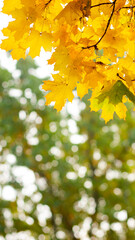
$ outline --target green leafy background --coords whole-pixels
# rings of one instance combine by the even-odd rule
[[[107,240],[135,240],[135,113],[131,111],[132,105],[128,104],[128,112],[126,121],[116,118],[107,124],[100,118],[98,113],[90,112],[86,100],[89,96],[85,97],[83,103],[77,101],[80,112],[77,118],[65,109],[60,114],[50,107],[45,106],[44,92],[41,91],[39,87],[45,79],[39,79],[33,73],[38,66],[28,57],[25,61],[21,59],[17,64],[17,69],[21,75],[15,78],[5,69],[0,68],[0,183],[0,240],[55,240],[59,239],[72,240],[78,239],[83,240],[96,240],[100,239]],[[19,93],[18,98],[15,93]]]

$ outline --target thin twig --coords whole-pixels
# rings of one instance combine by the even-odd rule
[[[112,5],[112,2],[109,2],[105,3],[101,3],[91,6],[91,8],[92,8],[104,5]]]
[[[135,6],[126,6],[121,8],[118,10],[125,9],[131,9],[135,8]]]
[[[126,81],[126,80],[119,75],[119,73],[117,73],[117,75],[121,80]]]
[[[84,47],[81,48],[83,49],[88,49],[94,47],[97,51],[97,45],[99,44],[106,34],[107,31],[110,25],[111,20],[113,16],[115,9],[115,5],[117,0],[113,0],[115,1],[112,3],[111,3],[113,7],[111,14],[108,21],[104,32],[102,36],[97,42],[97,43],[90,46]]]
[[[126,81],[126,80],[119,75],[119,73],[117,73],[117,75],[121,80]],[[132,79],[131,82],[135,82],[135,79]]]

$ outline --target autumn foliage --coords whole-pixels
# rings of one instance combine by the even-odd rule
[[[114,111],[121,118],[126,118],[126,110],[125,101],[131,101],[135,104],[135,21],[134,17],[135,13],[135,1],[133,0],[77,0],[36,0],[4,0],[3,13],[12,15],[13,19],[7,28],[3,29],[3,33],[6,37],[1,44],[1,48],[11,52],[12,57],[15,59],[25,58],[27,54],[34,58],[40,54],[41,46],[46,51],[53,51],[52,58],[47,62],[54,65],[54,69],[57,73],[53,75],[53,80],[44,81],[43,89],[50,92],[46,96],[46,103],[48,106],[51,102],[55,102],[55,107],[59,112],[67,100],[72,101],[74,97],[73,91],[76,87],[78,96],[81,98],[88,92],[88,88],[92,90],[92,96],[90,100],[90,109],[96,111],[102,108],[102,116],[106,122],[113,118]]]

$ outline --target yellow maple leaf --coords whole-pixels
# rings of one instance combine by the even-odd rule
[[[126,114],[127,110],[126,105],[125,107],[124,103],[120,103],[116,105],[115,110],[115,111],[119,117],[119,118],[124,119],[126,118]]]
[[[72,25],[73,24],[75,23],[81,18],[82,14],[81,10],[80,9],[80,4],[78,2],[74,1],[71,2],[60,12],[56,18],[56,19],[60,20],[58,19],[63,18],[67,23]]]
[[[81,98],[83,98],[88,92],[88,85],[84,83],[77,83],[77,95]]]
[[[104,76],[95,69],[92,71],[88,74],[87,73],[84,79],[84,82],[87,83],[87,84],[89,88],[89,89],[97,87],[98,83],[98,82],[102,82],[102,84],[104,80]]]
[[[13,33],[14,31],[14,36],[16,41],[18,41],[22,39],[24,35],[25,34],[29,32],[30,28],[31,21],[29,17],[28,17],[26,12],[24,8],[20,9],[18,9],[12,12],[12,15],[15,20],[9,23],[9,24],[7,28],[8,29]],[[24,27],[21,27],[22,26]]]
[[[16,42],[14,37],[14,33],[13,33],[9,30],[8,29],[4,29],[3,32],[6,37],[7,35],[7,38],[3,40],[0,46],[1,48],[7,50],[5,51],[9,51],[13,49],[13,48],[17,48],[18,46],[17,42]]]
[[[65,104],[67,99],[71,102],[73,100],[74,96],[72,92],[73,88],[74,90],[75,84],[71,80],[70,83],[68,79],[64,79],[59,75],[55,75],[54,78],[57,78],[53,81],[45,81],[42,87],[45,91],[50,91],[46,96],[46,105],[48,105],[52,102],[55,102],[54,108],[56,108],[59,112]]]
[[[115,10],[117,10],[117,12],[120,8],[124,7],[124,6],[126,2],[126,0],[118,0],[120,1],[116,1],[116,5]]]
[[[109,103],[109,99],[106,98],[103,103],[102,108],[102,112],[101,116],[105,121],[106,124],[109,120],[113,119],[113,115],[115,110],[115,106],[111,103]]]
[[[4,13],[9,14],[16,9],[21,9],[23,5],[22,4],[21,0],[11,0],[13,1],[9,0],[4,0],[4,5],[2,11]]]
[[[22,42],[22,46],[26,48],[30,47],[29,55],[33,58],[34,58],[40,54],[41,47],[43,47],[45,51],[51,51],[52,47],[52,35],[46,32],[41,33],[35,30],[32,30],[29,36],[24,42],[23,44]]]

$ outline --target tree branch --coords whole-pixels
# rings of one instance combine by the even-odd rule
[[[83,49],[88,49],[93,47],[97,50],[98,50],[97,45],[99,44],[106,34],[107,31],[110,25],[111,20],[113,16],[115,9],[115,5],[117,0],[113,0],[115,1],[112,3],[111,3],[113,7],[110,17],[108,21],[104,32],[100,39],[97,41],[97,43],[90,46],[84,47],[81,48]]]

